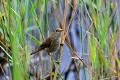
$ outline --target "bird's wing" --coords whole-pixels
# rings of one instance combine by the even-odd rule
[[[49,38],[43,42],[40,46],[41,49],[46,49],[44,48],[50,47],[50,46],[53,41],[53,39],[51,38]]]

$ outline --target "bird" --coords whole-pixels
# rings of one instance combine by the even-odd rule
[[[42,43],[37,49],[30,54],[31,55],[36,53],[42,50],[43,50],[49,53],[52,53],[57,51],[60,45],[60,40],[62,33],[63,29],[59,28],[55,28],[49,37],[44,41]]]

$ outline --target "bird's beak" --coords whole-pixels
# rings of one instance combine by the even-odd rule
[[[57,32],[62,32],[64,30],[62,29],[58,29]]]

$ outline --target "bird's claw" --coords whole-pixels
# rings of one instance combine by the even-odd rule
[[[57,65],[58,64],[62,63],[60,61],[56,61]]]

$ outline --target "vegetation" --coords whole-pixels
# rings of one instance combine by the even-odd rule
[[[36,79],[42,79],[49,78],[45,75],[48,74],[50,80],[56,80],[56,78],[64,79],[68,79],[67,78],[62,76],[64,72],[64,76],[68,75],[66,74],[65,74],[63,69],[62,73],[58,70],[61,64],[57,64],[51,61],[51,56],[49,61],[50,65],[49,70],[45,69],[44,67],[40,67],[41,66],[45,66],[46,63],[42,62],[43,55],[39,54],[39,70],[37,70],[38,68],[34,66],[31,61],[34,61],[33,57],[31,58],[30,54],[33,50],[34,47],[35,49],[35,44],[40,45],[43,40],[49,35],[49,29],[54,28],[53,25],[58,25],[65,31],[62,33],[61,42],[62,46],[61,44],[57,57],[57,61],[62,63],[61,58],[61,57],[64,52],[62,52],[63,50],[63,44],[67,43],[67,45],[70,50],[71,57],[70,58],[72,59],[74,67],[75,72],[77,73],[77,77],[75,77],[75,80],[80,80],[81,72],[80,74],[81,68],[80,70],[81,66],[84,70],[84,76],[83,76],[85,80],[92,80],[90,79],[97,80],[119,80],[120,78],[120,44],[119,46],[120,40],[120,25],[119,20],[120,22],[120,13],[118,4],[119,6],[119,1],[105,0],[0,0],[0,55],[0,74],[3,74],[6,80],[7,80],[6,73],[4,69],[3,70],[3,65],[8,64],[8,71],[10,74],[9,76],[10,80],[31,80],[33,75]],[[72,24],[73,21],[79,24],[79,28],[80,28],[79,32],[80,34],[79,36],[80,38],[78,42],[81,43],[82,47],[81,46],[82,57],[79,57],[73,44],[70,37],[70,29],[74,27]],[[38,72],[37,71],[35,75],[31,71],[35,68]],[[87,59],[83,56],[87,53]],[[50,10],[51,8],[52,12],[50,13],[49,9]],[[2,53],[5,55],[1,57]],[[50,14],[51,16],[53,18],[50,18]],[[64,66],[66,67],[68,63]],[[88,74],[89,76],[85,75]],[[54,64],[55,68],[53,66]],[[78,32],[73,32],[76,33]],[[32,69],[31,67],[32,64]]]

